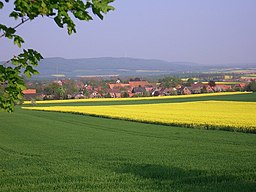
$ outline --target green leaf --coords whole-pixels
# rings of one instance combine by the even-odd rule
[[[26,88],[27,87],[23,84],[17,84],[17,88],[21,90],[25,90]]]
[[[22,39],[20,36],[16,35],[14,35],[14,44],[15,44],[20,48],[22,43],[24,43],[23,37]]]
[[[14,28],[10,27],[3,30],[5,30],[5,37],[10,38],[8,39],[12,39],[14,35],[14,34],[16,31]]]
[[[19,13],[18,13],[14,11],[10,13],[9,17],[13,17],[16,21],[19,17]]]
[[[10,27],[6,29],[6,33],[13,34],[17,31],[13,28],[11,27]]]
[[[61,16],[57,15],[54,19],[54,20],[59,27],[62,28],[63,28],[63,24],[62,21]]]
[[[1,10],[4,6],[3,2],[0,1],[0,8]]]
[[[25,70],[24,73],[28,78],[31,78],[31,74],[30,71]]]
[[[35,70],[33,71],[33,75],[39,75],[40,74],[39,71]]]
[[[6,31],[8,28],[8,27],[2,24],[0,24],[0,30]]]
[[[17,96],[18,99],[21,100],[23,99],[23,94],[21,93],[20,92]]]

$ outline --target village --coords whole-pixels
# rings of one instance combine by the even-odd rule
[[[42,100],[65,99],[103,98],[116,98],[139,97],[151,97],[177,95],[199,94],[204,93],[222,92],[245,91],[256,91],[255,84],[256,77],[252,75],[246,77],[236,77],[228,75],[207,75],[207,77],[204,75],[199,78],[180,78],[168,76],[158,80],[146,80],[142,78],[122,78],[114,77],[107,79],[99,77],[91,77],[76,79],[65,78],[60,80],[59,79],[50,81],[29,81],[26,83],[27,89],[23,91],[25,101],[26,100]]]

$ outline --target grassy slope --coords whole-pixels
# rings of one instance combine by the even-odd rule
[[[0,113],[0,191],[135,191],[254,191],[256,187],[256,166],[255,162],[256,156],[256,135],[221,131],[215,131],[180,128],[167,126],[155,125],[69,114],[33,111],[17,109],[14,114]]]

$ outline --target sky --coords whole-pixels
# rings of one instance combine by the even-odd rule
[[[116,0],[111,4],[115,7],[115,11],[108,12],[103,21],[95,17],[93,21],[87,22],[75,21],[77,28],[77,33],[69,36],[66,30],[58,28],[52,19],[40,17],[19,27],[17,31],[25,40],[24,48],[32,48],[37,50],[45,57],[81,58],[104,57],[129,57],[149,59],[158,59],[173,62],[193,62],[203,64],[256,63],[256,0]],[[0,42],[0,60],[7,60],[20,52],[11,41],[1,37]],[[8,14],[12,9],[10,2],[3,10],[0,10],[0,23],[4,23],[11,26],[15,26],[18,22],[9,19]]]

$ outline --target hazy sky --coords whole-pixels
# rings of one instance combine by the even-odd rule
[[[53,20],[46,18],[39,18],[31,22],[25,24],[18,29],[18,34],[24,37],[26,43],[25,48],[33,48],[39,51],[45,57],[83,58],[98,57],[130,57],[154,59],[160,59],[168,61],[186,61],[195,62],[203,64],[238,63],[256,63],[256,0],[116,0],[112,5],[117,9],[105,16],[103,22],[96,18],[90,22],[77,22],[77,33],[69,36],[66,31],[57,27]],[[19,52],[8,39],[0,38],[0,60],[6,60]],[[0,21],[14,26],[15,22],[9,21],[6,16],[11,7],[6,6],[4,10],[0,11]]]

